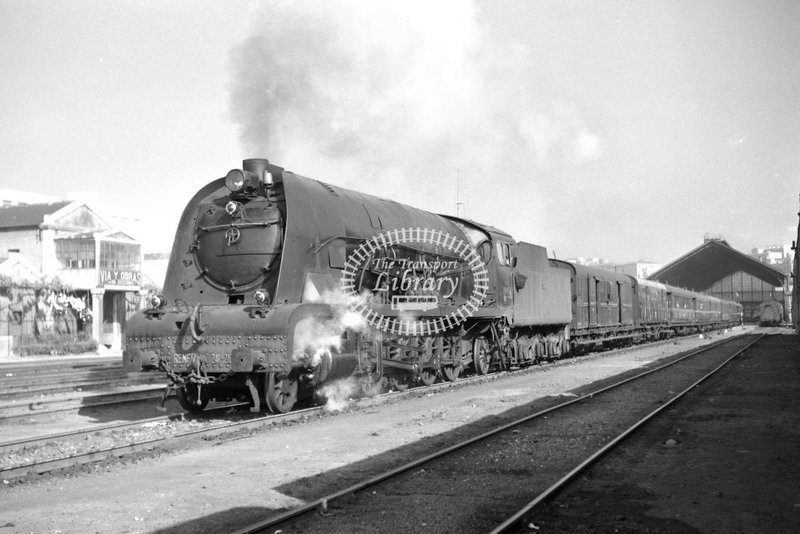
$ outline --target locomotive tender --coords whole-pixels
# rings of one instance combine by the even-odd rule
[[[501,230],[460,218],[438,215],[294,174],[263,159],[247,159],[242,167],[206,185],[190,200],[180,219],[162,293],[128,321],[123,361],[126,371],[165,370],[183,408],[200,412],[210,399],[251,401],[253,411],[288,412],[298,399],[311,398],[336,379],[355,378],[367,392],[387,385],[400,390],[416,382],[431,384],[440,376],[452,382],[465,368],[484,375],[492,369],[514,368],[603,345],[611,346],[741,324],[741,305],[625,275],[549,259],[545,247],[517,241]]]

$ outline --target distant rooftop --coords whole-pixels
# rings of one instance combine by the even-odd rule
[[[13,228],[36,227],[42,224],[45,216],[53,213],[72,203],[69,201],[59,201],[50,203],[17,205],[0,207],[0,228]]]
[[[713,239],[705,238],[705,243],[650,275],[649,279],[696,291],[702,291],[708,289],[716,282],[736,272],[743,271],[776,287],[782,286],[785,278],[783,273],[748,256],[734,249],[723,239]]]

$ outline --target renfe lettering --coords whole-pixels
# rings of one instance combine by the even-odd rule
[[[185,353],[173,353],[173,365],[189,365],[196,357],[202,362],[207,363],[213,366],[231,366],[231,354],[211,354]]]

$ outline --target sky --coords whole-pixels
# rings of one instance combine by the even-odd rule
[[[546,246],[557,258],[596,257],[618,262],[643,260],[666,264],[702,244],[705,235],[722,236],[737,250],[789,243],[796,237],[800,190],[800,3],[793,0],[559,1],[521,0],[297,1],[125,0],[0,0],[0,188],[21,189],[60,197],[86,191],[114,213],[131,213],[143,221],[137,233],[145,252],[169,252],[179,216],[194,191],[251,157],[262,157],[299,174],[439,213],[454,214],[456,182],[461,183],[464,216],[503,229],[519,240]]]

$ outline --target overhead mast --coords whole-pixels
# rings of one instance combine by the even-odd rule
[[[455,189],[455,198],[454,202],[455,210],[455,216],[460,218],[464,218],[465,206],[466,202],[463,198],[463,190],[461,182],[460,173],[460,169],[457,168],[456,182]]]

